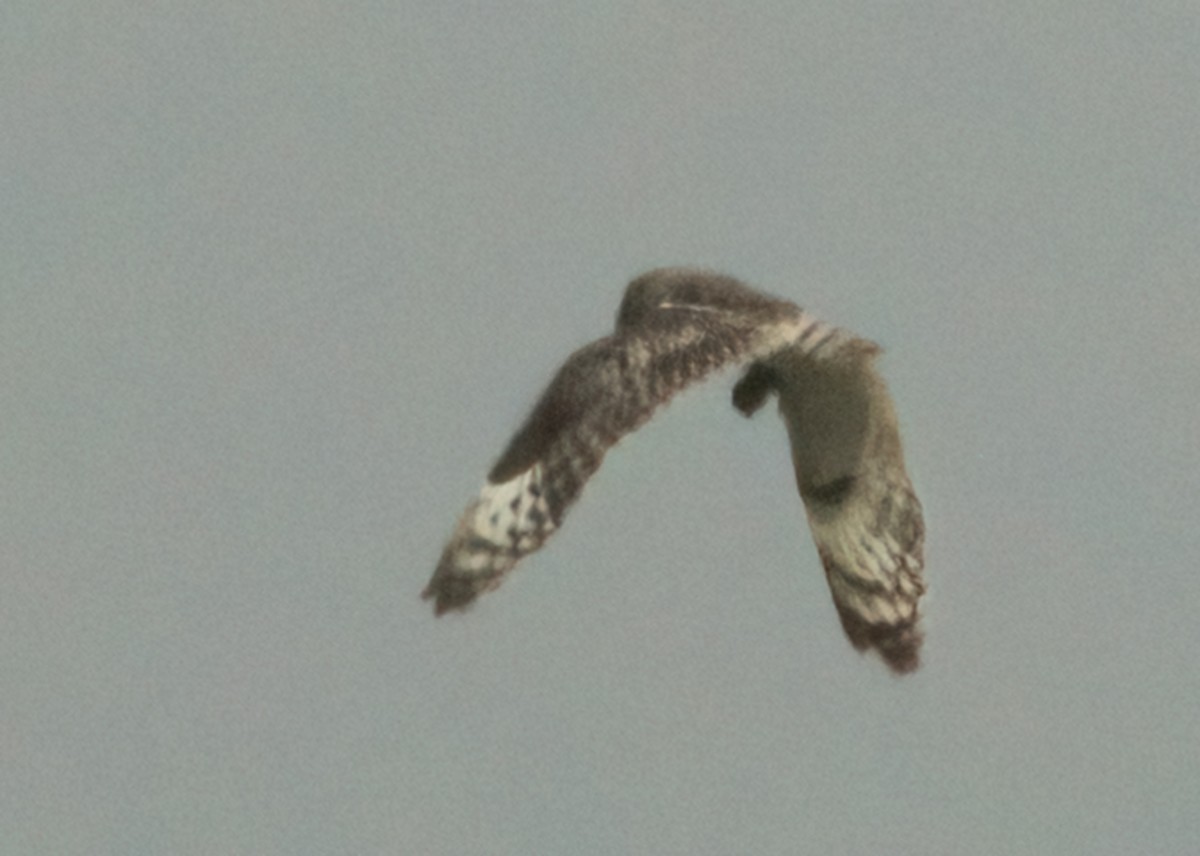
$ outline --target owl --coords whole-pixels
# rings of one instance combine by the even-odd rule
[[[788,434],[796,484],[840,622],[851,644],[860,651],[875,650],[897,674],[917,669],[922,636],[918,603],[923,594],[924,514],[906,473],[894,405],[874,362],[882,350],[876,344],[818,320],[791,302],[763,294],[731,277],[691,268],[665,268],[650,271],[627,284],[613,333],[579,349],[568,358],[488,474],[484,486],[462,514],[424,593],[438,615],[467,607],[482,593],[497,587],[518,562],[542,546],[556,530],[609,449],[683,389],[727,367],[743,370],[731,393],[734,407],[749,418],[774,394]]]

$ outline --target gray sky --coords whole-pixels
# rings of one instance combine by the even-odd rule
[[[1197,668],[1200,531],[1200,15],[1192,2],[820,3],[619,2],[602,4],[13,2],[0,14],[0,393],[5,421],[0,454],[0,833],[6,852],[71,854],[1182,853],[1200,849],[1200,672]],[[881,343],[929,527],[926,665],[901,680],[844,641],[794,492],[783,427],[770,411],[747,423],[728,404],[729,378],[686,395],[610,455],[561,533],[468,616],[435,620],[418,595],[458,514],[562,357],[609,329],[626,280],[664,262],[726,270]]]

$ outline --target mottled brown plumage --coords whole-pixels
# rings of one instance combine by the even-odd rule
[[[496,587],[521,558],[538,549],[559,525],[610,447],[685,387],[730,364],[748,367],[733,391],[733,405],[749,417],[775,393],[788,429],[797,483],[843,627],[856,649],[875,648],[896,672],[910,671],[918,665],[923,529],[921,510],[905,472],[893,404],[873,365],[879,346],[817,321],[790,302],[768,297],[727,276],[677,267],[652,271],[628,284],[613,333],[571,354],[489,474],[486,484],[462,516],[423,595],[434,600],[436,613],[465,608],[482,592]]]

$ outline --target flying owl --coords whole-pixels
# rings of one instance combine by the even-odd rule
[[[745,369],[732,391],[732,405],[749,418],[775,393],[789,437],[795,478],[841,624],[856,650],[875,649],[898,674],[913,671],[919,663],[924,528],[922,510],[906,472],[893,402],[874,364],[880,346],[817,320],[792,303],[757,292],[734,278],[696,269],[666,268],[647,272],[627,285],[613,333],[575,351],[566,361],[488,475],[480,494],[467,506],[422,597],[433,600],[436,614],[465,609],[483,592],[497,587],[522,558],[537,550],[562,524],[566,513],[610,448],[684,388],[729,365]]]

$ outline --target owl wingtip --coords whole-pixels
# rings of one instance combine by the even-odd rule
[[[435,617],[439,617],[449,612],[461,612],[466,610],[476,599],[478,592],[468,585],[464,585],[452,577],[440,577],[436,574],[421,594],[422,600],[434,600],[433,609]]]
[[[875,651],[894,675],[901,676],[916,672],[920,665],[920,652],[925,637],[919,623],[919,616],[914,614],[912,618],[895,624],[869,622],[840,604],[835,604],[845,633],[854,648],[863,653]]]
[[[909,648],[901,650],[889,650],[882,648],[877,648],[882,658],[893,674],[900,676],[911,674],[920,668],[920,657],[919,650],[915,648]]]

